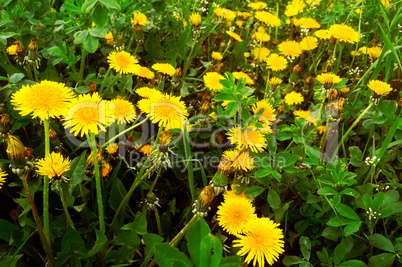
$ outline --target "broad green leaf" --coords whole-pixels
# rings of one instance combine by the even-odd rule
[[[93,13],[93,17],[92,15],[93,20],[97,27],[105,27],[108,21],[108,12],[106,8],[101,5],[97,5]]]
[[[259,186],[253,186],[246,188],[245,193],[248,199],[249,198],[254,198],[258,196],[259,195],[264,192],[265,189],[263,187]]]
[[[358,231],[359,230],[362,223],[361,221],[356,221],[349,223],[344,229],[344,233],[345,237],[346,237]]]
[[[299,264],[303,262],[305,262],[302,258],[295,256],[285,256],[285,257],[282,262],[285,266],[289,266]]]
[[[186,235],[188,242],[187,246],[189,251],[192,262],[198,266],[207,266],[211,256],[212,241],[209,236],[210,230],[207,224],[203,219],[200,219],[192,225],[189,229],[187,235]],[[204,241],[207,236],[208,240]],[[202,241],[205,243],[201,246]]]
[[[87,1],[82,5],[81,10],[82,12],[86,13],[92,9],[97,2],[99,0],[90,0],[88,1]]]
[[[70,168],[64,175],[69,178],[70,178],[69,187],[70,192],[72,192],[72,190],[75,186],[79,184],[85,179],[86,163],[86,151],[84,151],[80,156],[76,157],[72,160],[70,164]]]
[[[337,227],[328,226],[323,230],[322,235],[324,237],[327,239],[335,241],[339,240],[338,239],[342,234],[341,228]]]
[[[80,94],[84,94],[89,92],[90,90],[91,89],[87,86],[80,86],[76,88],[75,87],[75,91]]]
[[[90,35],[95,36],[93,37],[103,38],[107,35],[107,31],[103,28],[98,27],[94,28],[91,28],[89,31]]]
[[[120,229],[122,230],[128,230],[136,232],[138,234],[142,235],[147,233],[147,226],[146,213],[144,209],[142,212],[137,215],[136,216],[134,222],[129,223],[125,225]]]
[[[106,6],[106,7],[120,10],[120,5],[114,0],[99,0],[99,2]]]
[[[370,257],[368,266],[371,267],[380,267],[378,266],[384,267],[388,267],[393,265],[394,260],[396,256],[395,254],[387,253],[384,253]]]
[[[334,217],[330,219],[327,223],[327,225],[332,226],[341,226],[349,224],[356,221],[340,217],[338,218],[339,217]]]
[[[80,44],[84,42],[88,36],[89,33],[88,30],[83,30],[85,31],[81,31],[77,32],[74,36],[75,37],[74,41],[74,44]]]
[[[111,191],[109,200],[108,201],[109,206],[115,211],[116,211],[119,205],[123,199],[127,192],[124,186],[119,178],[116,178],[113,183],[111,187]]]
[[[337,266],[350,267],[364,267],[368,266],[362,261],[358,260],[350,260],[343,262]]]
[[[159,266],[163,266],[192,267],[193,265],[190,261],[186,256],[186,255],[181,252],[176,248],[172,247],[170,244],[166,243],[162,243],[155,246],[155,259]]]
[[[104,233],[103,234],[100,230],[94,229],[96,234],[96,241],[94,245],[91,250],[90,250],[86,256],[86,258],[92,257],[93,256],[100,251],[105,244],[106,244],[107,240],[107,238]]]
[[[332,188],[328,187],[323,187],[321,188],[317,191],[317,194],[322,195],[335,195],[339,193]]]
[[[9,82],[13,84],[14,84],[20,81],[25,75],[22,73],[14,73],[16,74],[12,74],[9,78]]]
[[[346,249],[344,244],[342,242],[335,247],[334,254],[334,261],[335,265],[338,265],[345,257],[346,253]]]
[[[273,209],[278,209],[281,203],[281,200],[279,196],[276,192],[275,190],[271,189],[268,190],[268,195],[267,200],[270,205]]]
[[[146,266],[151,259],[154,254],[156,245],[161,244],[164,238],[156,234],[148,233],[149,234],[144,234],[143,237],[145,245],[145,258],[143,263],[142,266]]]
[[[305,258],[308,262],[310,258],[311,248],[311,243],[310,239],[306,236],[302,236],[299,241],[300,247],[300,249],[304,258]]]
[[[340,214],[345,217],[353,220],[360,221],[360,218],[354,210],[350,207],[344,204],[340,203],[335,207],[336,209],[339,213]]]
[[[369,239],[370,243],[375,247],[376,247],[385,251],[391,252],[395,252],[395,249],[391,241],[387,238],[380,234],[374,234],[369,237]]]
[[[84,47],[89,53],[93,53],[97,50],[99,43],[98,39],[92,36],[93,35],[88,35],[84,42]]]
[[[129,249],[133,249],[134,250],[139,248],[140,244],[140,239],[137,234],[133,231],[124,231],[117,235],[111,242],[112,244],[117,245],[125,246]]]
[[[362,200],[365,205],[365,209],[368,210],[370,208],[372,208],[373,204],[373,200],[370,195],[366,194],[365,194],[362,196]]]
[[[66,261],[70,259],[70,264],[77,266],[81,266],[80,259],[81,257],[85,256],[88,252],[84,241],[78,232],[72,228],[68,228],[67,232],[63,237],[61,244],[61,251],[57,255],[56,262],[56,266],[63,266]]]

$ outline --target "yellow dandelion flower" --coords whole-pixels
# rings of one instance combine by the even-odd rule
[[[117,121],[119,125],[120,124],[130,123],[134,121],[136,117],[136,115],[134,107],[132,103],[124,99],[115,99],[108,102],[107,106],[109,115],[110,123],[114,121]]]
[[[266,60],[267,65],[271,70],[275,71],[279,71],[283,70],[287,68],[287,62],[286,58],[275,53],[272,53]]]
[[[92,150],[89,156],[88,156],[86,161],[88,166],[94,166],[94,155]],[[97,159],[99,164],[103,159],[102,152],[99,148],[98,146],[97,149]]]
[[[318,75],[316,78],[321,84],[329,88],[330,87],[333,85],[342,81],[342,79],[338,76],[334,74],[330,73],[325,73]]]
[[[367,49],[367,53],[372,59],[376,59],[379,58],[382,52],[382,49],[379,47],[371,47]]]
[[[298,110],[293,112],[296,118],[297,117],[305,119],[308,123],[312,123],[312,124],[316,125],[318,118],[315,118],[311,116],[311,111],[307,110],[308,111],[302,110]]]
[[[138,102],[138,106],[142,112],[146,113],[153,123],[158,123],[160,127],[165,127],[165,130],[175,129],[177,128],[182,129],[186,120],[188,113],[184,102],[180,100],[180,97],[171,96],[167,95],[163,95],[163,96],[159,98],[143,99]]]
[[[272,77],[269,81],[270,85],[274,88],[275,88],[281,84],[282,83],[282,79],[276,77]]]
[[[145,155],[149,156],[151,154],[153,147],[152,145],[147,144],[143,146],[142,147],[139,151]]]
[[[114,37],[112,33],[113,32],[109,32],[104,38],[106,39],[108,45],[109,44],[113,44],[114,42]]]
[[[317,37],[321,39],[330,39],[331,35],[331,32],[328,30],[318,30],[313,34]]]
[[[377,80],[371,80],[368,84],[368,86],[376,96],[384,96],[388,94],[392,91],[392,89],[390,85],[384,82]]]
[[[248,52],[246,52],[243,54],[245,58],[249,58],[250,57],[250,53]]]
[[[223,76],[216,72],[207,72],[203,77],[204,83],[206,87],[212,90],[220,90],[224,87],[222,86],[224,85],[220,84],[220,80],[224,80],[225,79],[224,76]]]
[[[359,33],[349,26],[345,25],[337,24],[333,24],[329,29],[329,31],[333,37],[337,39],[342,42],[353,43],[358,42],[359,40]]]
[[[304,50],[313,50],[318,47],[318,39],[315,37],[310,36],[306,36],[301,40],[300,45],[303,51]]]
[[[140,66],[138,66],[134,68],[134,74],[138,76],[149,80],[154,78],[155,76],[155,74],[150,70],[146,67]]]
[[[236,145],[236,148],[241,150],[245,149],[249,149],[253,152],[261,152],[267,147],[266,140],[266,139],[262,133],[253,128],[249,128],[243,129],[236,127],[234,128],[229,130],[228,137],[232,144]]]
[[[323,135],[325,132],[326,126],[322,125],[324,126],[321,126],[317,127],[317,131],[319,135]]]
[[[8,142],[6,152],[11,161],[13,161],[15,164],[20,165],[17,163],[23,163],[22,166],[25,166],[26,161],[25,158],[25,153],[26,149],[22,142],[14,136],[10,135],[9,134],[7,140]]]
[[[255,14],[255,18],[260,21],[264,23],[268,26],[276,27],[280,26],[281,22],[281,21],[278,17],[273,14],[269,12],[263,11],[257,11]]]
[[[249,75],[243,72],[234,72],[232,73],[235,79],[245,78],[246,79],[246,83],[249,85],[254,85],[254,82]]]
[[[11,96],[11,102],[23,117],[32,113],[33,118],[39,117],[42,120],[46,120],[50,118],[59,118],[65,114],[74,96],[73,91],[64,85],[65,84],[44,80],[31,86],[22,86],[22,88]]]
[[[381,0],[382,5],[386,8],[389,6],[390,2],[389,0]]]
[[[38,175],[48,176],[49,179],[52,179],[54,177],[61,177],[64,173],[70,169],[70,161],[68,158],[64,158],[62,154],[54,152],[52,152],[52,153],[43,159],[39,159],[39,161],[37,165],[36,164],[37,170]]]
[[[114,51],[109,54],[107,58],[108,62],[109,63],[111,68],[115,69],[117,73],[124,74],[134,73],[134,71],[137,65],[138,61],[136,58],[129,53],[125,51],[120,51],[118,52]]]
[[[271,39],[270,35],[267,33],[265,31],[263,27],[259,27],[256,32],[255,31],[252,35],[252,39],[254,39],[259,42],[261,41],[262,43],[270,41]]]
[[[277,260],[280,254],[284,252],[284,241],[282,240],[284,237],[282,229],[278,228],[279,224],[277,224],[268,218],[256,218],[248,222],[244,231],[244,235],[238,235],[238,239],[234,241],[234,247],[241,247],[237,254],[241,256],[248,254],[244,261],[249,264],[253,259],[253,266],[256,266],[256,262],[260,266],[265,266],[265,260],[271,265]]]
[[[281,54],[288,57],[296,57],[300,56],[303,50],[302,49],[299,43],[295,41],[284,41],[278,45],[278,48]]]
[[[162,145],[168,145],[171,141],[171,136],[170,132],[165,130],[165,131],[162,132],[159,139],[159,144]]]
[[[230,37],[239,42],[242,42],[243,41],[240,36],[236,33],[230,31],[226,31],[226,32]]]
[[[17,50],[18,46],[15,44],[13,45],[12,45],[8,47],[7,48],[6,50],[7,54],[12,55],[17,55]]]
[[[193,13],[190,15],[190,19],[193,25],[193,26],[198,27],[201,23],[201,15],[198,13]]]
[[[117,153],[118,149],[118,144],[116,143],[112,143],[114,144],[110,144],[105,148],[107,149],[105,149],[108,154],[113,155]]]
[[[162,73],[166,75],[173,76],[175,74],[176,70],[171,64],[167,63],[157,63],[152,65],[152,69],[156,70],[158,72]]]
[[[212,52],[211,56],[213,60],[218,61],[222,60],[223,57],[221,53],[215,51],[213,52]]]
[[[247,6],[255,10],[261,10],[265,8],[266,8],[267,4],[263,2],[252,2],[254,3],[249,3]]]
[[[236,13],[228,9],[222,8],[215,8],[213,11],[217,16],[226,19],[227,21],[231,21],[236,17]]]
[[[302,13],[304,8],[306,5],[303,0],[293,0],[291,3],[286,6],[285,15],[289,17],[295,16],[300,13]]]
[[[87,94],[79,95],[78,98],[74,99],[71,104],[66,116],[64,126],[67,128],[71,128],[70,131],[76,136],[80,134],[82,135],[91,133],[98,134],[100,130],[106,131],[105,126],[107,126],[105,101],[101,98],[97,92],[92,94]]]
[[[253,15],[249,12],[243,12],[241,13],[243,20],[247,20],[248,18],[252,16]]]
[[[304,101],[304,97],[299,93],[292,91],[292,92],[287,94],[284,99],[285,99],[285,103],[288,105],[291,105],[300,104]]]
[[[103,162],[102,165],[102,177],[107,177],[110,173],[112,171],[112,167],[109,163]]]
[[[248,171],[253,169],[254,167],[254,159],[250,156],[248,152],[244,152],[236,150],[228,150],[223,153],[223,156],[228,158],[232,161],[231,167],[232,167],[238,170],[243,170],[247,172]]]
[[[255,209],[249,199],[238,197],[233,198],[226,198],[224,202],[218,207],[217,216],[217,220],[219,225],[230,234],[236,234],[243,233],[247,222],[256,218]]]
[[[226,190],[223,195],[225,201],[228,198],[244,198],[248,199],[247,198],[245,194],[244,191],[239,194],[237,194],[235,190],[237,186],[236,184],[232,184],[231,186],[232,190]]]
[[[242,27],[244,22],[242,20],[238,20],[237,19],[236,24],[238,27]]]
[[[302,28],[307,29],[311,29],[320,28],[320,23],[318,23],[315,19],[311,18],[304,17],[299,19],[294,19],[294,25],[296,26],[300,26]]]
[[[1,189],[3,185],[6,181],[6,179],[7,173],[0,168],[0,189]]]
[[[160,91],[159,90],[147,87],[141,87],[135,90],[135,92],[140,96],[144,98],[152,98],[156,97],[157,98],[161,98],[163,95],[164,94]]]
[[[275,110],[272,106],[268,101],[267,99],[263,99],[253,105],[252,110],[254,113],[255,114],[260,113],[263,108],[263,111],[259,120],[265,122],[269,125],[273,124],[272,123],[276,118]]]
[[[356,15],[357,14],[361,14],[362,12],[363,11],[359,8],[355,10]]]
[[[268,48],[264,47],[258,48],[260,47],[257,47],[252,50],[252,54],[254,55],[254,59],[259,60],[259,62],[261,62],[265,61],[271,52]]]
[[[138,26],[138,25],[145,26],[147,23],[147,19],[146,15],[138,11],[139,12],[134,12],[133,14],[133,18],[131,18],[131,23]]]
[[[362,46],[364,47],[359,48],[358,52],[358,56],[360,53],[367,54],[368,52],[368,48],[366,46]]]

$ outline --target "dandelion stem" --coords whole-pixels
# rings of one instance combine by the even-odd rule
[[[194,215],[191,219],[182,229],[175,237],[171,240],[170,245],[173,247],[177,246],[178,244],[184,236],[192,224],[193,224],[201,217],[199,217],[196,215]]]
[[[49,211],[49,179],[47,175],[46,175],[44,176],[43,177],[43,215],[44,229],[45,235],[49,244],[51,247],[50,234]],[[45,158],[49,156],[50,154],[50,143],[49,128],[50,130],[49,123],[49,119],[45,120],[44,121],[45,143]]]
[[[13,65],[12,64],[10,60],[5,51],[5,49],[1,48],[1,50],[6,60],[9,65]]]
[[[46,254],[49,265],[50,266],[55,266],[55,262],[52,253],[50,245],[48,242],[43,229],[37,209],[30,190],[27,180],[28,172],[24,172],[20,177],[23,183],[23,186],[29,202],[35,222],[36,223],[40,239]]]
[[[196,33],[194,39],[194,41],[188,56],[186,62],[185,66],[182,73],[182,77],[185,77],[188,69],[191,62],[191,58],[193,53],[198,40],[198,33]]]
[[[101,148],[104,148],[105,147],[121,136],[137,127],[138,126],[139,126],[147,121],[147,119],[144,119],[144,120],[136,124],[121,132],[115,136],[109,139],[106,143],[101,146]]]
[[[99,219],[99,226],[101,233],[105,233],[104,212],[103,207],[103,203],[101,187],[101,182],[99,168],[97,153],[96,143],[95,138],[95,134],[91,133],[87,136],[88,142],[91,148],[93,154],[94,164],[95,177],[96,185],[96,191],[98,207]]]
[[[82,52],[80,66],[80,83],[83,84],[84,69],[85,67],[85,58],[87,53],[85,49],[82,46]]]
[[[161,237],[163,235],[162,228],[160,220],[160,217],[157,209],[155,205],[154,211],[155,213],[156,222],[157,222],[158,233]]]
[[[133,55],[135,58],[135,54],[136,55],[140,45],[139,41],[137,44],[134,52]]]
[[[101,96],[103,92],[102,90],[109,75],[111,71],[111,68],[109,68],[106,73],[104,77],[100,87],[99,89],[99,93]]]
[[[67,221],[71,228],[75,229],[74,224],[72,220],[68,211],[67,205],[66,205],[63,192],[61,185],[60,188],[60,196],[63,208]]]
[[[119,74],[116,74],[115,78],[113,80],[108,86],[106,89],[107,92],[108,90],[108,89],[113,87],[117,80],[120,76]]]

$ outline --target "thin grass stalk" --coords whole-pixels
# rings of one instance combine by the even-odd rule
[[[47,175],[46,175],[44,176],[43,177],[43,214],[44,230],[47,241],[51,247],[50,232],[49,210],[49,179]],[[44,122],[45,142],[45,158],[49,156],[50,154],[50,136],[49,131],[50,129],[49,124],[49,120],[45,120]]]
[[[82,49],[81,59],[80,66],[80,84],[83,84],[84,71],[85,67],[85,62],[86,54],[87,54],[86,50],[82,47],[81,49]]]
[[[75,227],[70,215],[68,211],[68,207],[67,206],[64,198],[64,194],[61,185],[59,191],[62,204],[63,208],[66,218],[67,222],[71,228],[73,228],[75,231]]]

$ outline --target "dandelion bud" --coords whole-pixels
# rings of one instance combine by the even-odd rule
[[[298,63],[294,66],[293,71],[296,75],[297,74],[302,70],[301,65]]]
[[[40,56],[37,51],[37,46],[36,42],[34,38],[32,38],[30,43],[29,46],[28,56],[26,57],[26,61],[30,64],[34,65],[37,69],[39,69],[40,63]]]
[[[8,114],[4,113],[5,114],[1,114],[0,125],[0,135],[6,135],[10,129],[10,120]]]
[[[92,153],[88,156],[87,161],[87,165],[93,166],[94,164],[94,159],[93,152],[90,152]],[[101,162],[103,158],[100,150],[99,149],[98,147],[97,149],[97,156],[98,162]]]
[[[209,101],[204,101],[202,105],[201,110],[202,114],[207,114],[209,110]]]
[[[220,162],[218,166],[218,170],[215,174],[211,182],[211,186],[213,189],[215,193],[215,195],[217,195],[225,189],[228,181],[228,173],[231,167],[231,161],[230,159],[225,157]]]
[[[325,131],[326,126],[320,126],[318,127],[317,128],[317,132],[319,135],[323,135]]]
[[[199,199],[204,206],[209,206],[213,200],[215,196],[214,191],[210,186],[205,186],[203,190],[201,192],[199,196]]]
[[[97,86],[95,82],[93,81],[91,81],[88,85],[88,86],[90,89],[90,93],[92,93],[96,92],[97,88]]]
[[[283,113],[284,112],[285,104],[284,102],[282,103],[278,106],[278,111],[279,113]]]
[[[331,89],[328,94],[328,99],[329,101],[333,101],[336,100],[336,99],[338,95],[338,91],[334,89]]]
[[[19,175],[20,175],[24,172],[19,172],[19,169],[24,169],[26,165],[25,151],[26,151],[25,147],[20,140],[15,137],[16,136],[8,135],[8,145],[6,151],[7,154],[11,162],[11,167],[13,172]]]

